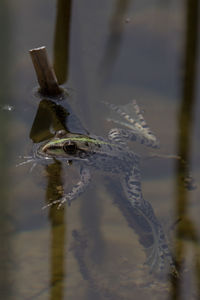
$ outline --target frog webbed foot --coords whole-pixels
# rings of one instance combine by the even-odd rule
[[[75,184],[70,192],[66,194],[64,194],[62,198],[55,200],[48,204],[43,207],[43,209],[51,206],[57,204],[57,209],[60,209],[62,205],[66,203],[67,202],[70,207],[72,201],[74,200],[84,192],[88,186],[91,180],[91,175],[89,169],[83,168],[81,168],[80,173],[80,180]]]
[[[71,203],[70,198],[69,200],[67,196],[68,196],[67,194],[65,195],[60,199],[55,200],[46,205],[41,208],[44,209],[45,209],[52,206],[57,204],[57,209],[60,209],[62,205],[66,202],[67,202],[70,207]]]
[[[109,132],[109,139],[116,141],[116,142],[124,144],[124,140],[128,139],[132,141],[138,140],[140,143],[153,148],[159,148],[159,142],[155,135],[152,132],[146,123],[143,116],[141,110],[134,99],[132,102],[126,105],[118,106],[105,102],[106,106],[107,104],[111,109],[111,117],[106,119],[108,120],[126,127],[126,129],[114,129]],[[112,117],[114,111],[115,115]]]

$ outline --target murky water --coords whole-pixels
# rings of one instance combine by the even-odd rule
[[[199,97],[199,47],[198,1],[127,0],[77,1],[19,1],[3,0],[0,5],[1,66],[0,85],[0,128],[1,136],[0,159],[0,236],[1,240],[0,255],[0,294],[2,299],[101,299],[179,299],[200,299],[200,254],[199,243],[200,227],[199,212],[200,208],[199,199],[200,162],[199,121],[200,104]],[[29,156],[34,143],[53,135],[54,131],[63,128],[73,131],[94,133],[105,137],[112,125],[106,121],[107,108],[99,104],[102,100],[121,105],[127,103],[136,98],[148,123],[159,139],[161,146],[155,158],[144,159],[142,163],[142,183],[144,196],[152,205],[167,234],[180,274],[179,278],[162,280],[150,273],[145,261],[145,253],[138,234],[134,231],[127,220],[122,203],[118,201],[119,195],[115,178],[109,179],[104,173],[95,173],[91,187],[69,207],[59,210],[54,207],[42,210],[45,204],[61,195],[64,187],[67,191],[77,180],[79,173],[74,166],[58,163],[36,166],[30,173],[31,165],[15,166],[23,160],[19,156]],[[64,102],[55,105],[47,98],[37,98],[33,91],[37,83],[28,50],[42,45],[46,46],[60,83],[67,89],[69,94]],[[181,159],[158,157],[168,154],[181,157]],[[144,149],[133,144],[133,150],[143,153]],[[195,183],[183,181],[194,177]],[[76,121],[77,116],[82,124]]]

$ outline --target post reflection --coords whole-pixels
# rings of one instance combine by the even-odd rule
[[[198,247],[199,240],[198,239],[198,234],[192,219],[189,215],[189,191],[185,189],[183,178],[188,178],[189,174],[189,165],[191,161],[191,151],[193,122],[193,113],[195,106],[196,69],[198,56],[197,48],[198,44],[198,26],[199,0],[187,0],[186,11],[185,49],[184,60],[184,71],[182,83],[182,100],[178,117],[179,134],[177,147],[178,149],[178,154],[183,160],[177,160],[176,165],[176,209],[177,219],[182,220],[177,224],[176,237],[176,244],[175,255],[177,262],[177,267],[180,274],[180,277],[171,281],[171,299],[181,299],[183,292],[188,293],[187,297],[191,296],[192,291],[188,288],[184,288],[185,290],[181,291],[181,287],[182,279],[184,275],[183,270],[183,263],[186,256],[186,241],[190,241],[193,247],[193,259],[195,268],[194,271],[197,287],[198,299],[200,296],[200,255]]]
[[[52,101],[47,99],[42,99],[39,104],[37,112],[30,132],[30,136],[31,140],[35,143],[38,143],[44,140],[46,140],[52,137],[56,131],[60,130],[64,129],[62,130],[68,131],[67,125],[67,119],[69,115],[69,113],[66,109]]]
[[[50,258],[51,256],[50,273],[51,278],[50,281],[50,300],[62,300],[64,296],[64,288],[65,266],[65,247],[66,239],[65,234],[66,230],[65,211],[65,207],[59,210],[58,211],[56,206],[51,206],[49,212],[49,217],[51,224],[51,251]],[[60,199],[63,194],[63,187],[61,175],[62,171],[62,164],[57,161],[56,162],[46,167],[46,174],[48,179],[48,183],[46,193],[46,200],[47,204],[54,200]]]
[[[65,248],[66,238],[65,234],[66,230],[66,225],[65,208],[58,210],[56,206],[52,206],[49,210],[49,218],[51,225],[51,234],[50,257],[50,300],[62,300],[64,296],[63,296],[65,269]],[[68,131],[67,122],[68,117],[70,114],[65,108],[51,100],[46,99],[42,99],[39,104],[37,112],[30,133],[30,137],[34,143],[38,143],[52,137],[56,131],[63,129],[67,132]],[[46,197],[46,204],[49,204],[50,202],[61,198],[63,194],[62,171],[62,162],[55,161],[54,163],[46,166],[46,176],[47,180]]]

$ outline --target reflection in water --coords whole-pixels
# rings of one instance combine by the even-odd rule
[[[54,40],[54,68],[58,81],[59,84],[62,84],[66,82],[68,78],[68,66],[69,62],[70,30],[71,8],[71,0],[57,0],[57,13],[56,24]]]
[[[66,227],[65,206],[58,211],[56,206],[51,206],[49,216],[51,224],[51,283],[50,285],[51,289],[50,296],[52,300],[64,299],[63,291],[65,274],[64,272],[65,264],[65,257],[66,253],[65,248],[65,237]],[[48,139],[57,131],[63,129],[68,133],[68,126],[74,128],[80,128],[80,131],[84,131],[79,120],[65,108],[51,100],[42,99],[39,105],[38,109],[30,134],[30,138],[35,142],[40,142]],[[46,193],[46,200],[47,204],[55,200],[62,198],[63,194],[63,185],[61,177],[62,163],[56,161],[53,164],[46,166],[46,172],[48,181]],[[71,121],[68,123],[68,118]]]
[[[185,49],[184,74],[182,88],[182,101],[179,114],[178,124],[179,128],[178,147],[178,155],[182,157],[182,161],[178,160],[176,166],[177,172],[176,209],[177,217],[181,219],[177,226],[176,237],[177,237],[176,254],[176,258],[178,262],[178,268],[181,274],[183,274],[183,261],[186,256],[186,245],[185,241],[192,241],[194,254],[193,258],[195,269],[198,298],[200,297],[200,255],[198,247],[199,240],[198,242],[197,232],[188,212],[189,192],[184,188],[182,178],[187,178],[189,170],[186,163],[190,163],[191,154],[190,149],[192,142],[193,114],[195,103],[195,92],[197,57],[198,36],[199,0],[188,0],[186,8],[187,17],[186,22],[186,38]],[[172,282],[172,299],[181,299],[181,277],[173,281]],[[188,288],[183,292],[188,292],[188,298],[193,291]]]
[[[51,269],[51,281],[50,285],[51,289],[50,294],[50,300],[60,300],[64,299],[63,291],[65,274],[64,267],[65,269],[65,254],[66,256],[65,245],[66,241],[65,240],[66,225],[65,208],[67,207],[63,207],[63,209],[57,210],[55,206],[52,206],[50,209],[49,217],[51,224],[51,265],[50,263]],[[55,163],[50,165],[46,167],[48,182],[46,194],[46,199],[47,203],[51,202],[52,200],[56,200],[61,198],[63,194],[63,186],[61,178],[62,164],[56,161]]]
[[[67,118],[69,115],[68,111],[61,106],[50,100],[43,99],[40,103],[33,123],[30,134],[30,137],[34,143],[37,143],[52,137],[55,133],[57,131],[63,129],[67,131],[67,127],[66,126],[67,122]]]
[[[116,8],[114,12],[111,20],[110,29],[111,32],[106,45],[105,48],[105,52],[100,66],[102,74],[100,75],[102,76],[101,81],[105,83],[109,77],[113,67],[118,55],[118,51],[119,51],[122,38],[123,29],[123,25],[125,22],[124,16],[127,9],[130,1],[128,0],[118,0],[116,3]]]
[[[76,116],[72,113],[70,107],[64,103],[68,108],[68,109],[58,104],[56,98],[55,101],[44,99],[39,103],[38,110],[31,129],[30,137],[35,144],[48,139],[54,135],[56,131],[63,129],[68,133],[68,127],[86,133],[82,125]],[[56,206],[51,206],[49,216],[51,224],[51,269],[50,298],[53,300],[60,300],[64,299],[64,290],[63,292],[65,274],[64,270],[65,266],[65,254],[66,256],[65,245],[66,242],[65,237],[66,227],[65,206],[58,211]],[[53,164],[46,166],[46,172],[48,181],[46,193],[46,200],[47,204],[55,200],[62,198],[63,194],[63,185],[61,177],[62,163],[56,161]]]
[[[51,100],[43,99],[40,103],[37,112],[31,129],[30,136],[31,140],[35,143],[39,143],[40,142],[48,139],[55,135],[55,131],[56,132],[60,130],[64,130],[67,132],[76,132],[86,134],[87,132],[80,121],[77,117],[73,112],[70,106],[65,102],[62,103],[63,105],[58,104],[58,103]]]

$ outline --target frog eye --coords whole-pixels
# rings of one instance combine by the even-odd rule
[[[75,154],[77,149],[76,143],[75,143],[71,141],[67,141],[63,146],[63,150],[68,154]]]

